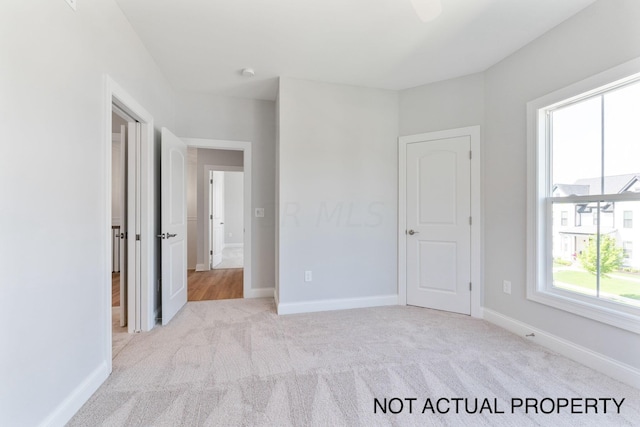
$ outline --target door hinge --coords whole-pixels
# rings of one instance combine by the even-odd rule
[[[472,157],[472,152],[470,149],[469,154],[469,158],[471,161]]]
[[[210,184],[213,184],[213,179],[210,179]]]
[[[210,255],[213,255],[213,251],[211,249],[210,251]]]
[[[472,218],[470,215],[469,220],[469,225],[472,225]]]
[[[136,241],[140,241],[141,240],[141,236],[140,234],[136,234]]]
[[[472,291],[472,284],[470,281],[469,286],[469,291]]]
[[[210,219],[213,219],[213,215],[210,215]]]

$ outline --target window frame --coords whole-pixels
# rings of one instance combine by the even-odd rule
[[[578,102],[597,95],[640,80],[640,57],[628,62],[534,100],[527,103],[527,265],[526,297],[530,300],[640,334],[640,309],[591,296],[565,290],[553,286],[552,273],[553,254],[552,249],[553,203],[587,203],[597,201],[621,201],[638,200],[639,195],[620,194],[600,196],[573,196],[558,198],[552,197],[549,171],[551,166],[549,112],[559,107]]]

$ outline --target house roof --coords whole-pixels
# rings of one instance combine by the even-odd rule
[[[589,195],[589,185],[583,185],[561,184],[556,184],[554,187],[554,195],[556,191],[560,192],[562,196],[581,195]]]
[[[555,184],[553,189],[554,193],[559,190],[564,196],[575,195],[615,194],[628,191],[639,192],[640,189],[631,188],[638,182],[640,182],[640,173],[607,176],[604,177],[604,192],[601,192],[601,177],[580,179],[571,184]]]

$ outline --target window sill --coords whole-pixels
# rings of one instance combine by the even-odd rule
[[[613,308],[619,304],[616,304],[596,299],[596,298],[564,291],[557,289],[551,290],[527,289],[527,299],[587,318],[638,334],[640,334],[640,315]],[[635,309],[629,307],[630,312]]]

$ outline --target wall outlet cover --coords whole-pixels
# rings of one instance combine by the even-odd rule
[[[511,294],[511,282],[507,280],[504,280],[503,283],[503,292],[507,294]]]

